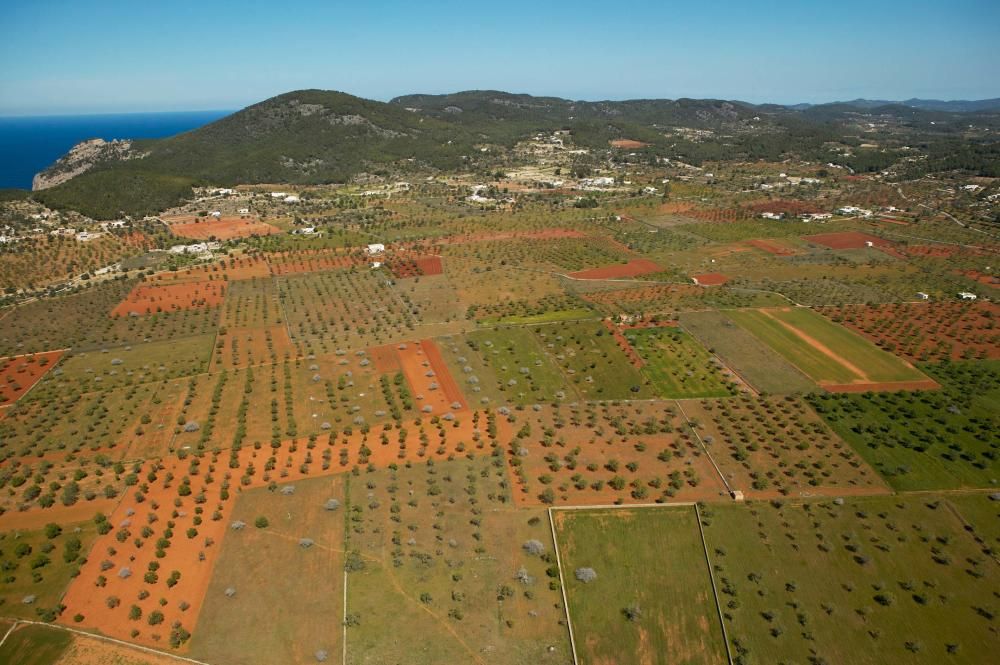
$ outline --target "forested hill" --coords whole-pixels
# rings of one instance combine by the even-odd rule
[[[891,106],[864,109],[848,104],[815,106],[803,109],[720,100],[642,100],[589,102],[488,91],[471,91],[445,95],[408,95],[383,103],[333,91],[306,90],[287,93],[249,107],[199,129],[165,139],[134,141],[125,149],[97,151],[89,164],[60,160],[44,173],[48,176],[79,174],[34,196],[51,207],[75,209],[99,219],[148,214],[171,206],[189,195],[191,186],[260,183],[312,184],[346,182],[363,173],[388,175],[423,170],[484,170],[510,157],[507,149],[535,133],[569,129],[573,144],[606,154],[613,139],[628,138],[648,144],[639,153],[697,163],[712,160],[797,158],[828,161],[830,141],[850,147],[860,142],[858,128],[874,120],[911,144],[920,142],[939,156],[955,152],[933,147],[951,141],[969,142],[967,124],[1000,128],[1000,113],[982,112],[964,114]],[[975,140],[957,169],[984,162],[997,168],[999,147]],[[896,160],[896,153],[880,153],[845,165],[858,170],[882,169]]]

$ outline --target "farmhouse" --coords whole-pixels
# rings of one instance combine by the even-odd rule
[[[288,203],[297,203],[301,200],[300,199],[297,195],[289,195],[285,197],[284,196],[283,202]]]
[[[213,211],[209,213],[211,217],[213,217],[217,219],[221,218],[222,214],[221,211]]]
[[[924,292],[918,292],[917,295],[921,300],[929,300],[930,295]]]
[[[366,253],[370,255],[375,255],[380,254],[385,252],[385,245],[381,243],[377,243],[373,244],[369,244],[366,248]]]
[[[784,218],[784,214],[782,213],[766,212],[761,213],[761,217],[765,219],[776,220],[780,220]]]
[[[249,208],[239,208],[237,212],[241,215],[245,215],[250,213],[250,212]]]
[[[854,215],[864,217],[868,217],[872,216],[872,211],[855,206],[842,206],[836,210],[837,213],[843,215]]]
[[[278,199],[282,199],[289,195],[287,192],[271,192],[270,194],[271,198]]]
[[[966,300],[976,300],[978,296],[976,294],[969,292],[959,292],[958,295],[961,299]]]

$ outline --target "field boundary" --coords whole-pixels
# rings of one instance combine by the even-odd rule
[[[728,634],[721,606],[716,583],[701,519],[700,510],[697,504],[694,504],[695,514],[700,536],[703,546],[706,563],[708,569],[716,607],[726,649],[726,652],[729,665],[734,665]]]
[[[680,400],[674,400],[684,419],[689,428],[694,434],[702,448],[712,464],[730,495],[731,497],[733,491],[720,468],[718,466],[703,440],[695,427],[693,427],[689,418],[684,410]]]
[[[209,663],[184,656],[151,648],[95,633],[69,627],[54,623],[50,623],[21,619],[10,619],[15,623],[0,641],[1,647],[7,638],[19,624],[44,626],[53,629],[66,631],[70,633],[104,641],[159,656],[163,656],[196,665],[210,665]]]
[[[554,550],[557,561],[557,567],[560,583],[560,587],[570,642],[572,659],[574,665],[579,665],[574,634],[568,604],[568,600],[561,561],[558,540],[554,526],[553,513],[554,508],[550,507],[547,511],[548,515]]]

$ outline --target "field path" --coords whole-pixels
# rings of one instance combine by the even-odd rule
[[[841,356],[837,354],[823,343],[797,328],[775,316],[769,310],[763,309],[760,312],[800,338],[816,350],[822,353],[843,366],[850,371],[859,377],[862,382],[869,382],[870,380],[867,374],[862,370]]]

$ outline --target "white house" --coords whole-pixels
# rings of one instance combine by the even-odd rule
[[[293,232],[294,234],[307,235],[311,235],[316,233],[315,227],[304,227]]]
[[[212,211],[209,213],[211,217],[213,217],[217,219],[221,218],[222,214],[221,211]]]
[[[763,212],[760,216],[765,219],[775,220],[779,220],[783,219],[784,215],[783,213]]]
[[[301,200],[300,199],[297,195],[288,195],[283,198],[283,202],[288,203],[297,203]]]
[[[918,292],[917,295],[921,300],[929,300],[930,295],[924,292]]]
[[[101,236],[103,234],[85,231],[81,231],[75,235],[77,241],[83,242],[87,242],[95,239]]]
[[[214,194],[223,196],[228,195],[232,195],[234,192],[234,190],[229,188],[218,188],[213,191]]]
[[[249,214],[250,212],[249,208],[241,208],[239,209],[238,210],[238,214],[243,215]]]
[[[969,292],[959,292],[958,295],[961,299],[966,300],[977,300],[977,295],[973,293]]]
[[[369,244],[366,249],[367,254],[371,255],[375,255],[380,254],[385,252],[385,245],[381,243],[377,243],[373,244]]]
[[[270,195],[271,197],[276,199],[281,198],[288,196],[288,192],[271,192]]]

